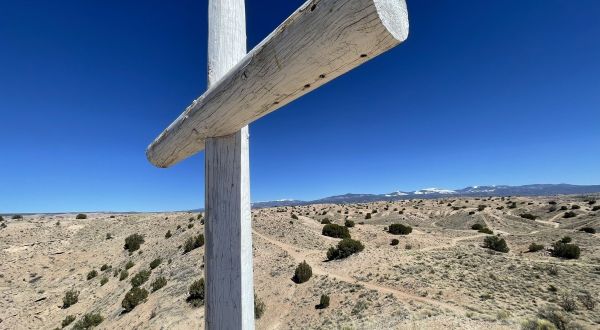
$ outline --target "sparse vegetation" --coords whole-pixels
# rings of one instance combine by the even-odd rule
[[[486,227],[484,227],[477,231],[480,233],[483,233],[491,235],[493,234],[493,231],[490,229]]]
[[[477,230],[478,231],[484,228],[485,226],[479,223],[476,223],[471,226],[472,231],[473,230]]]
[[[345,220],[345,224],[344,222],[345,227],[351,228],[355,226],[355,225],[354,221],[349,220]]]
[[[150,268],[153,270],[159,266],[161,264],[162,260],[161,258],[157,258],[153,260],[150,264]]]
[[[528,251],[531,252],[535,252],[540,251],[544,249],[544,245],[535,243],[531,243],[528,248]]]
[[[399,244],[399,240],[397,239],[392,239],[391,244],[393,246],[395,246]]]
[[[165,235],[166,240],[167,239],[171,237],[172,237],[171,231],[169,229]]]
[[[63,304],[62,308],[66,309],[75,304],[78,302],[79,292],[75,290],[70,290],[65,293],[65,295],[63,299]]]
[[[145,301],[148,296],[148,290],[144,289],[137,286],[133,286],[126,294],[121,304],[124,309],[126,313],[131,311],[137,306]]]
[[[411,233],[413,228],[407,225],[405,225],[396,223],[390,225],[388,231],[390,234],[399,235],[407,235]]]
[[[140,286],[148,280],[151,274],[152,273],[148,270],[142,270],[132,277],[131,282],[132,286],[134,287],[138,287]]]
[[[76,215],[76,219],[80,219],[79,220],[83,219],[87,219],[87,215],[82,213]]]
[[[78,321],[73,326],[72,330],[87,330],[92,329],[92,328],[97,326],[103,322],[104,318],[98,313],[87,313]]]
[[[519,217],[531,220],[535,220],[539,217],[529,213],[523,213],[519,215],[521,216]]]
[[[295,272],[293,277],[293,281],[298,284],[304,283],[305,282],[309,280],[312,275],[312,268],[305,262],[307,261],[303,261],[296,267]]]
[[[572,211],[568,211],[563,214],[563,218],[572,218],[577,216],[577,214],[576,213]]]
[[[102,277],[100,281],[100,285],[103,286],[109,281],[108,277],[104,276],[105,277]]]
[[[16,214],[18,215],[14,215],[10,218],[12,219],[15,220],[19,220],[24,218],[22,217],[24,216],[20,215]]]
[[[142,243],[143,245],[144,241],[144,237],[143,236],[136,233],[129,236],[125,238],[125,240],[124,249],[129,251],[131,253],[139,249]]]
[[[151,283],[152,292],[154,292],[162,288],[167,285],[167,280],[165,277],[161,276],[157,278]]]
[[[110,269],[111,267],[107,264],[103,264],[100,269],[101,271],[105,271]]]
[[[128,276],[129,275],[127,270],[122,270],[120,273],[119,277],[119,281],[121,281],[125,280]]]
[[[75,321],[76,317],[72,315],[69,315],[65,317],[61,323],[61,327],[64,328],[71,324],[71,323]]]
[[[509,252],[509,249],[507,245],[505,240],[496,236],[486,236],[484,240],[484,247],[496,251],[500,252],[505,253]]]
[[[336,247],[330,247],[327,253],[327,260],[333,260],[346,258],[355,253],[360,252],[364,250],[364,245],[360,241],[351,239],[349,238],[345,238],[340,241]]]
[[[265,303],[255,294],[254,295],[254,311],[255,319],[260,319],[264,314],[266,307]]]
[[[321,220],[321,224],[331,224],[331,222],[328,218],[324,218],[326,219]]]
[[[129,269],[131,268],[135,265],[133,261],[131,260],[130,260],[126,263],[125,268],[125,269]]]
[[[194,307],[199,307],[203,305],[204,304],[205,290],[204,279],[202,278],[199,280],[195,281],[190,285],[189,290],[189,294],[187,298],[187,302],[191,304]]]
[[[202,234],[198,234],[197,236],[193,236],[188,238],[185,243],[184,246],[184,253],[188,253],[195,249],[196,249],[203,246],[204,244],[204,235]]]
[[[328,307],[329,307],[330,301],[330,297],[326,294],[322,294],[320,298],[320,300],[319,304],[315,306],[318,309],[324,309]]]
[[[335,224],[325,224],[322,230],[322,235],[335,238],[351,238],[348,228],[344,226],[342,226]]]
[[[567,259],[578,259],[580,256],[580,249],[578,245],[566,243],[559,241],[553,244],[552,252],[552,256]]]
[[[94,278],[98,275],[98,272],[95,270],[91,270],[93,271],[88,272],[87,277],[86,275],[87,280],[90,280]]]
[[[580,228],[579,231],[585,232],[591,234],[595,234],[596,232],[596,230],[594,228],[590,227],[582,227],[584,228]]]

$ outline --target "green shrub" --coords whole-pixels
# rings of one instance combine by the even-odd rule
[[[557,330],[557,328],[550,321],[543,319],[530,319],[522,322],[521,326],[521,330]]]
[[[295,220],[298,220],[298,216],[295,214],[291,214],[291,218]]]
[[[578,259],[580,256],[580,249],[577,245],[573,244],[563,243],[561,241],[553,243],[552,256],[567,259]]]
[[[484,228],[484,225],[483,225],[479,223],[476,223],[471,226],[472,231],[473,230],[478,230],[478,231]]]
[[[516,202],[513,202],[509,204],[508,207],[509,209],[513,209],[517,208],[517,206]]]
[[[328,218],[324,218],[326,219],[321,220],[321,224],[331,224],[331,222]]]
[[[481,204],[483,205],[479,205],[478,207],[478,211],[482,211],[488,206]]]
[[[162,260],[161,258],[157,258],[155,259],[150,263],[150,267],[152,270],[156,268],[161,264]]]
[[[98,275],[98,272],[95,270],[93,270],[89,272],[86,277],[88,279],[86,280],[90,280],[94,278]]]
[[[143,270],[134,275],[135,276],[131,279],[131,283],[133,287],[138,287],[140,286],[148,280],[151,274],[152,273],[148,270]]]
[[[490,229],[486,227],[481,228],[483,229],[478,230],[479,233],[483,233],[491,235],[492,233],[493,235],[493,231]]]
[[[349,228],[335,224],[325,224],[322,230],[322,235],[335,238],[349,238],[351,237],[348,229]]]
[[[11,219],[16,220],[23,219],[23,216],[21,215],[13,215],[11,218]]]
[[[171,237],[172,237],[172,235],[169,229],[165,235],[166,240],[167,239]]]
[[[85,214],[79,213],[81,214],[77,214],[76,217],[76,219],[87,219],[87,215]]]
[[[320,300],[319,304],[315,306],[315,308],[320,309],[324,309],[328,307],[330,303],[330,298],[328,295],[324,294],[322,294],[320,298]]]
[[[345,227],[351,228],[355,226],[355,225],[354,221],[349,220],[345,220]]]
[[[597,206],[593,206],[592,211],[596,211],[600,210],[600,205],[595,205]]]
[[[560,299],[559,304],[564,310],[568,312],[572,312],[576,310],[576,302],[574,298],[569,294],[563,294]]]
[[[204,244],[204,235],[202,234],[198,234],[200,235],[190,237],[187,239],[184,245],[184,253],[187,253],[195,249],[203,246]]]
[[[130,251],[128,252],[133,252],[139,249],[140,245],[144,243],[144,239],[143,236],[136,233],[129,236],[125,238],[125,240],[124,249]]]
[[[259,298],[254,293],[254,311],[255,319],[260,319],[264,314],[266,307],[265,303]]]
[[[105,271],[110,269],[112,267],[107,264],[103,264],[100,269],[101,271]]]
[[[531,252],[535,252],[540,251],[544,249],[544,245],[535,243],[531,243],[528,248],[528,251]]]
[[[395,246],[399,244],[399,240],[397,239],[392,239],[391,244],[393,246]]]
[[[505,253],[509,252],[509,249],[507,245],[505,240],[496,236],[486,236],[484,240],[484,247],[496,251]]]
[[[538,316],[543,319],[544,319],[552,323],[557,329],[564,330],[568,330],[568,325],[570,321],[558,308],[548,305],[538,311]]]
[[[399,224],[391,224],[389,227],[388,231],[390,234],[399,235],[407,235],[411,233],[413,228],[407,225]]]
[[[312,275],[312,268],[305,262],[307,261],[304,261],[298,265],[295,270],[294,277],[293,275],[293,280],[295,283],[300,284],[305,282],[309,280]]]
[[[109,280],[108,277],[105,276],[101,278],[100,282],[101,286],[105,285]]]
[[[579,231],[586,232],[586,233],[595,234],[596,232],[597,231],[593,228],[591,227],[582,227],[584,228],[580,228]]]
[[[63,299],[63,304],[62,308],[68,308],[73,305],[77,303],[78,301],[79,292],[74,290],[70,290],[65,293],[65,297]]]
[[[570,243],[572,240],[572,238],[568,236],[565,236],[561,238],[560,242],[563,243]]]
[[[365,219],[371,219],[371,213],[367,213],[365,217]]]
[[[202,277],[202,279],[195,281],[190,285],[189,290],[189,295],[186,300],[189,303],[194,307],[199,307],[203,305],[204,304],[205,290],[204,280]]]
[[[563,218],[572,218],[577,216],[577,214],[576,213],[572,211],[568,211],[563,214]]]
[[[137,286],[135,286],[127,292],[122,302],[122,307],[124,308],[124,312],[129,312],[132,310],[138,305],[144,302],[148,296],[148,291],[144,289]]]
[[[162,288],[167,285],[167,280],[165,277],[161,276],[157,278],[151,283],[152,291],[153,292],[154,292]]]
[[[578,205],[574,204],[575,205],[572,205],[571,209],[574,210],[582,208]]]
[[[521,216],[519,217],[531,220],[534,220],[538,218],[538,216],[533,215],[529,213],[524,213],[519,215]]]
[[[0,221],[4,221],[4,219],[0,214]]]
[[[111,233],[107,233],[106,236],[106,240],[109,240],[113,238]]]
[[[341,259],[346,258],[355,253],[362,252],[360,251],[364,250],[364,245],[360,241],[351,239],[347,238],[342,240],[338,243],[337,247],[330,247],[327,253],[327,259],[330,260]]]
[[[61,323],[61,327],[64,328],[71,324],[74,320],[75,322],[76,317],[72,315],[69,315],[65,317]]]
[[[125,269],[129,269],[133,267],[136,264],[131,260],[130,260],[126,263],[125,268]]]
[[[72,329],[73,330],[87,330],[92,329],[92,328],[97,326],[103,322],[104,318],[98,313],[87,313],[77,322],[75,324]]]
[[[188,224],[187,228],[190,229],[194,227],[194,225],[195,224],[191,223],[189,224]]]
[[[128,272],[127,270],[123,270],[120,272],[119,281],[122,281],[128,277]]]

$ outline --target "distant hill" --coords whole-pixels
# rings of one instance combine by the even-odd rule
[[[289,199],[272,201],[264,201],[252,203],[253,208],[258,208],[326,203],[361,203],[379,201],[387,201],[420,198],[434,198],[456,196],[456,197],[467,196],[544,196],[559,195],[600,193],[600,185],[582,185],[560,184],[530,184],[532,185],[513,186],[503,185],[481,186],[473,186],[455,190],[436,188],[428,188],[407,192],[399,191],[381,194],[362,194],[350,193],[342,195],[331,196],[315,200],[307,201]]]

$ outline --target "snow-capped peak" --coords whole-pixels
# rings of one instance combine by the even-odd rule
[[[400,191],[395,191],[397,192],[388,193],[390,194],[385,194],[386,198],[387,197],[404,196],[409,194],[408,193]]]
[[[447,189],[442,189],[433,187],[431,188],[427,188],[415,191],[414,194],[418,195],[429,194],[452,194],[456,193],[456,191]]]

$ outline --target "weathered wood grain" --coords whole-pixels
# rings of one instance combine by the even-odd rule
[[[405,0],[311,0],[304,4],[230,70],[187,108],[147,149],[147,156],[150,162],[159,167],[168,167],[203,149],[207,138],[231,134],[255,120],[277,109],[397,45],[407,38],[409,28]],[[209,76],[214,75],[209,68]]]
[[[249,180],[248,127],[244,126],[238,131],[226,136],[206,138],[205,170],[205,209],[206,213],[205,232],[206,237],[205,254],[205,329],[254,329],[253,263],[252,248]],[[208,81],[210,87],[227,73],[246,53],[245,17],[244,0],[209,0]]]

